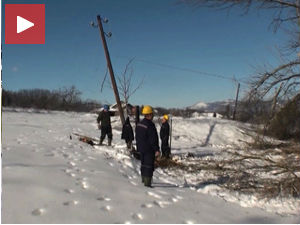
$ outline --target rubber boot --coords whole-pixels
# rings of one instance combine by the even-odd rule
[[[100,138],[100,140],[99,145],[103,145],[103,142],[104,138]]]
[[[111,146],[112,139],[108,139],[108,146]]]
[[[148,187],[152,187],[151,184],[152,178],[150,177],[144,177],[144,186]]]

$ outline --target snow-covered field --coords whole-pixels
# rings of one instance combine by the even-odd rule
[[[2,223],[249,223],[300,223],[300,201],[292,199],[267,201],[259,200],[252,196],[232,193],[219,187],[215,184],[197,185],[205,183],[207,174],[191,174],[187,172],[179,175],[175,171],[158,168],[154,174],[154,188],[146,188],[142,185],[139,173],[139,161],[130,157],[126,150],[124,141],[120,139],[121,133],[121,125],[117,117],[113,119],[113,148],[104,146],[93,147],[79,141],[74,132],[97,138],[100,133],[96,125],[96,114],[53,112],[4,108],[2,115]],[[225,157],[223,149],[235,148],[252,139],[246,134],[249,126],[236,122],[207,116],[188,119],[173,118],[173,127],[172,152],[175,158],[189,152],[201,157]]]

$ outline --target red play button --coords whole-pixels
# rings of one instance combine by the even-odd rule
[[[17,16],[17,33],[20,33],[32,27],[33,25],[34,27],[34,23],[31,22],[20,16]]]
[[[45,44],[45,4],[5,4],[5,44]]]

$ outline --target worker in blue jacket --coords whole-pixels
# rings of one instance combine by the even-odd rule
[[[157,157],[160,155],[158,134],[154,123],[152,122],[153,118],[153,110],[151,106],[147,105],[142,108],[142,113],[144,116],[143,120],[137,124],[136,129],[136,138],[137,150],[140,154],[141,164],[141,173],[142,181],[146,187],[151,187],[152,179],[154,168],[155,157]]]
[[[130,123],[130,120],[128,116],[122,128],[121,140],[122,139],[124,139],[127,145],[127,147],[129,150],[133,150],[133,146],[132,143],[134,139],[134,135],[132,127]]]
[[[169,120],[169,116],[166,114],[164,114],[162,120],[162,125],[160,131],[161,145],[162,157],[165,158],[170,158],[170,149],[169,145],[170,127],[168,121]]]

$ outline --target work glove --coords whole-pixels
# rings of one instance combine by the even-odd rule
[[[100,131],[101,127],[101,124],[99,122],[98,124],[98,128]]]

